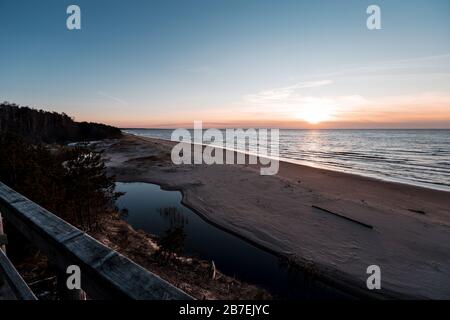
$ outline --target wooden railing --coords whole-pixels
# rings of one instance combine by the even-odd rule
[[[32,244],[45,253],[51,262],[58,270],[60,275],[68,276],[66,272],[68,266],[75,265],[81,269],[81,287],[90,299],[125,299],[158,300],[178,299],[187,300],[193,299],[189,295],[115,251],[107,247],[85,233],[26,198],[0,182],[0,213],[7,222],[18,232],[27,238]],[[17,296],[23,299],[33,299],[34,295],[26,293],[26,289],[23,282],[14,274],[13,269],[9,268],[6,277],[9,283],[21,290]],[[8,265],[7,257],[2,253],[0,259],[4,259],[2,265]],[[15,279],[8,279],[8,275],[13,277]],[[75,296],[79,294],[75,292]]]

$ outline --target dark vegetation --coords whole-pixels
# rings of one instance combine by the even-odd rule
[[[115,177],[108,176],[101,154],[94,152],[84,145],[71,147],[64,145],[68,142],[95,140],[120,137],[121,133],[119,129],[101,124],[89,123],[77,123],[67,115],[21,107],[4,102],[0,106],[0,181],[4,183],[43,207],[86,232],[101,232],[107,221],[116,218],[118,214],[115,207],[115,201],[120,194],[115,192]],[[54,270],[45,257],[20,235],[9,227],[6,220],[6,230],[9,240],[8,252],[21,273],[36,292],[40,298],[45,298],[44,293],[54,292]]]
[[[159,240],[159,249],[158,254],[165,258],[170,260],[174,255],[182,253],[184,246],[184,242],[186,238],[186,234],[184,230],[184,225],[188,223],[187,219],[183,215],[176,207],[167,207],[159,209],[160,215],[167,219],[170,223],[170,227],[166,230],[164,234]]]
[[[65,143],[79,141],[83,141],[98,140],[108,138],[117,138],[121,136],[121,130],[117,128],[103,124],[83,122],[75,122],[72,118],[65,114],[34,109],[27,107],[22,107],[6,102],[0,103],[0,134],[7,133],[12,133],[21,137],[25,140],[31,143]]]
[[[33,145],[16,135],[0,134],[0,180],[23,195],[72,224],[86,231],[95,230],[101,227],[101,220],[114,213],[114,202],[118,195],[114,190],[115,186],[113,177],[107,176],[105,166],[100,155],[82,147],[67,148],[63,146],[50,148],[41,144]]]
[[[114,202],[119,195],[114,192],[115,184],[114,178],[107,175],[105,166],[100,154],[83,147],[68,147],[56,144],[71,141],[116,137],[120,134],[120,129],[98,124],[76,123],[67,115],[31,109],[27,107],[22,108],[9,104],[1,104],[0,109],[0,180],[12,188],[69,222],[85,231],[95,230],[101,227],[102,220],[115,212]]]

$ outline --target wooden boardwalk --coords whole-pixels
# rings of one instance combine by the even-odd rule
[[[90,299],[127,299],[150,300],[191,300],[192,298],[184,292],[115,251],[107,247],[88,235],[0,182],[0,213],[7,222],[30,241],[35,246],[45,253],[53,265],[57,266],[59,273],[64,276],[58,281],[65,282],[66,269],[73,264],[81,269],[81,287]],[[12,289],[8,291],[5,285],[3,286],[4,294],[12,291],[18,299],[36,299],[31,291],[11,264],[2,250],[0,248],[0,273]],[[80,295],[76,292],[72,292],[72,299]]]

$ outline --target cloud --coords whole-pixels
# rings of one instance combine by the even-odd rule
[[[97,91],[97,94],[103,97],[113,101],[120,104],[124,106],[128,106],[129,105],[128,102],[120,98],[114,96],[102,91]]]
[[[367,76],[372,74],[383,73],[390,71],[407,73],[414,69],[414,73],[420,70],[423,72],[428,72],[431,70],[436,70],[443,74],[448,75],[449,68],[448,68],[450,60],[450,54],[439,54],[441,55],[436,55],[417,57],[392,60],[378,61],[362,66],[358,66],[354,65],[332,72],[319,74],[320,77],[342,77],[344,76],[361,74]]]
[[[332,84],[332,80],[321,80],[319,81],[313,81],[297,83],[293,85],[284,87],[271,89],[262,91],[255,94],[249,94],[244,96],[242,101],[237,104],[240,106],[240,113],[250,115],[256,118],[280,119],[293,120],[305,120],[310,122],[330,120],[338,118],[340,114],[346,111],[359,106],[370,104],[370,101],[358,94],[348,95],[309,95],[304,94],[303,89],[320,87]]]
[[[244,96],[244,101],[250,103],[254,103],[258,104],[278,102],[282,101],[286,101],[296,96],[296,92],[301,89],[318,87],[328,85],[333,82],[330,80],[322,80],[320,81],[301,82],[290,86],[278,88],[271,89],[260,92],[256,94],[251,94]]]
[[[320,87],[333,84],[331,80],[314,81],[297,83],[289,86],[270,89],[253,94],[244,95],[241,101],[236,103],[237,109],[233,110],[235,113],[247,118],[281,120],[289,121],[304,120],[310,123],[328,121],[381,121],[388,122],[392,121],[431,120],[448,120],[450,116],[450,94],[446,92],[417,92],[403,95],[383,96],[368,98],[358,94],[333,95],[305,93],[304,89]],[[406,61],[419,61],[446,58],[448,56],[425,57]]]
[[[194,67],[186,69],[188,70],[187,71],[192,73],[205,74],[210,73],[214,70],[210,67],[205,65],[202,66]]]
[[[202,75],[208,75],[214,73],[215,71],[213,68],[207,65],[197,65],[195,66],[176,66],[172,67],[172,70],[179,72],[185,72],[193,74]]]

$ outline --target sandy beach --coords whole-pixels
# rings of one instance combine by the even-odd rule
[[[258,166],[240,165],[173,165],[170,158],[170,152],[173,142],[162,140],[125,135],[121,140],[106,140],[95,145],[98,150],[103,150],[109,171],[116,176],[117,181],[156,183],[169,190],[180,190],[183,194],[183,203],[214,224],[284,257],[315,273],[327,282],[362,297],[414,299],[450,299],[450,193],[384,181],[284,162],[280,162],[280,172],[274,176],[260,176]],[[371,265],[380,265],[382,289],[369,291],[366,286],[367,267]]]

